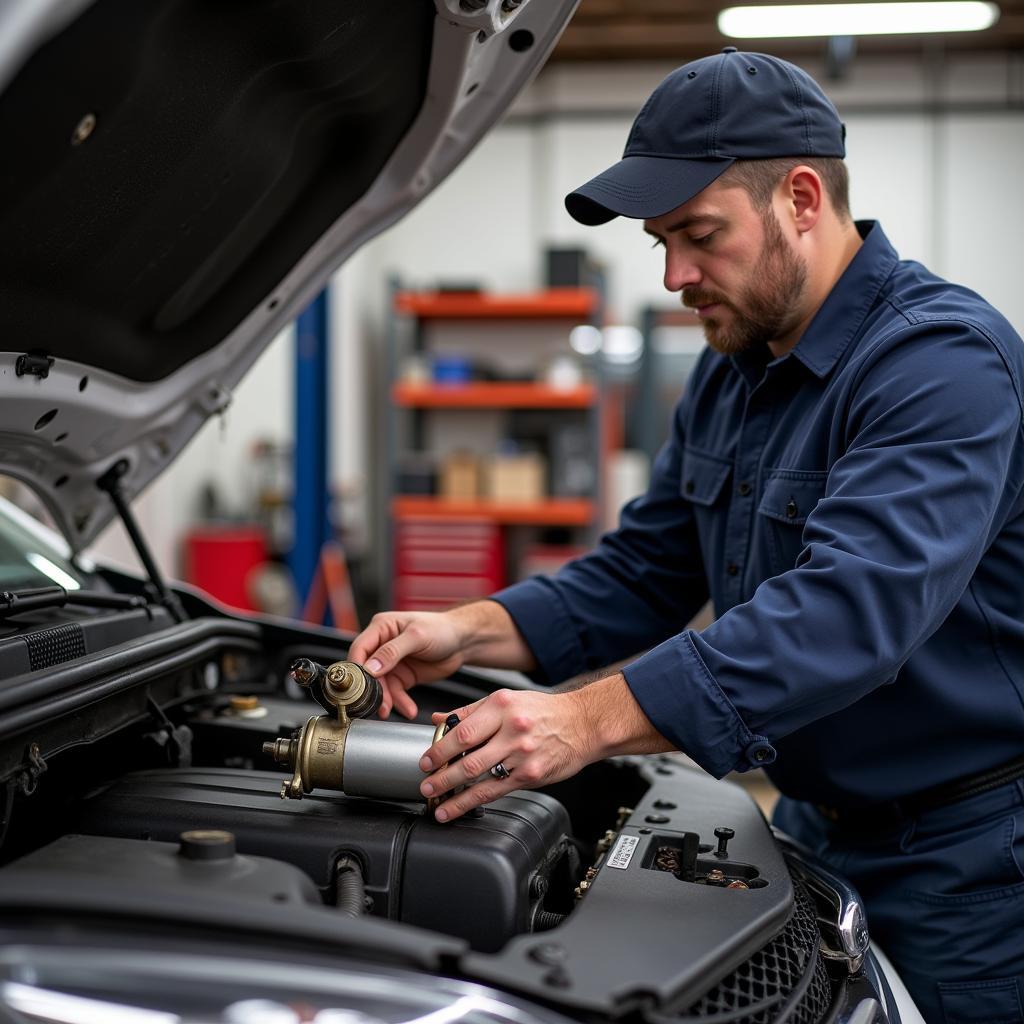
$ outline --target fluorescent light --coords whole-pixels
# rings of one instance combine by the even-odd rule
[[[935,0],[930,2],[854,3],[733,7],[725,9],[718,16],[718,28],[724,35],[735,38],[787,38],[809,36],[849,36],[971,31],[983,30],[991,26],[1000,17],[997,4],[978,0]]]

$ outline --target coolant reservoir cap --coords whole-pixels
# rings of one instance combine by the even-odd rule
[[[228,860],[234,857],[236,850],[235,835],[229,831],[221,830],[203,830],[184,831],[180,837],[179,855],[191,860],[202,861],[213,861]]]

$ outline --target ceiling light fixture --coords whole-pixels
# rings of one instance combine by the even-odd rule
[[[731,38],[786,38],[812,36],[849,36],[974,31],[989,28],[999,18],[999,7],[994,3],[977,0],[935,0],[935,2],[880,2],[733,7],[722,10],[718,17],[719,32]]]

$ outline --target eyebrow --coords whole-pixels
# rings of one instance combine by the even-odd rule
[[[722,227],[726,222],[724,218],[708,213],[686,216],[668,226],[665,233],[669,234],[684,230],[698,223],[711,223]],[[643,231],[654,238],[662,239],[662,235],[644,226]]]

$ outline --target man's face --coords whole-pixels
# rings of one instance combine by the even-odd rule
[[[745,190],[714,183],[678,209],[644,223],[644,227],[665,249],[665,288],[681,292],[682,303],[698,312],[708,345],[727,356],[772,341],[780,341],[799,324],[807,276],[807,265],[793,250],[784,235],[774,210],[756,211]]]

